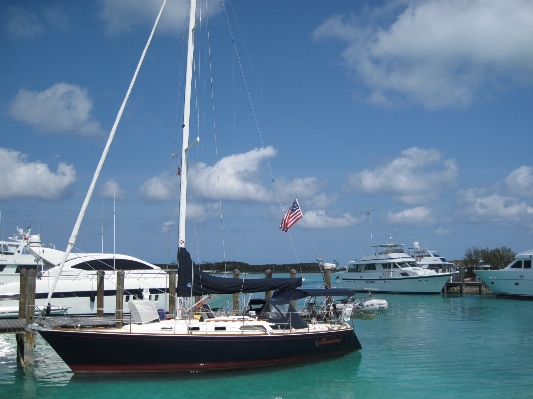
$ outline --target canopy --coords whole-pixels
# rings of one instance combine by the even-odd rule
[[[268,278],[250,279],[222,278],[213,276],[205,272],[201,271],[197,265],[193,263],[188,252],[185,248],[179,248],[178,253],[178,273],[177,296],[182,297],[216,294],[249,293],[293,289],[302,286],[302,278]],[[194,275],[194,284],[193,281],[193,273]]]

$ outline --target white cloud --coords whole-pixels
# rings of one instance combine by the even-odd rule
[[[170,200],[172,197],[174,186],[173,182],[171,178],[170,173],[166,172],[159,176],[153,177],[145,181],[138,190],[138,192],[142,199],[147,202],[157,202],[161,201]]]
[[[291,201],[297,196],[299,199],[310,198],[316,195],[321,188],[325,186],[325,182],[321,181],[315,177],[307,177],[303,178],[295,178],[290,181],[284,178],[276,179],[276,186],[281,199],[285,201]],[[318,201],[321,199],[317,198],[315,199]]]
[[[449,229],[448,229],[442,227],[438,227],[434,232],[435,235],[439,236],[443,236],[448,235],[450,234]]]
[[[129,31],[139,25],[153,25],[163,2],[159,0],[129,1],[116,0],[100,0],[102,7],[100,18],[106,23],[105,32],[111,35]],[[186,26],[188,13],[188,3],[184,1],[167,1],[166,5],[158,25],[158,31],[169,32],[174,32]],[[219,12],[220,8],[220,1],[209,1],[208,5],[210,17]],[[202,14],[206,16],[205,9]]]
[[[442,160],[443,154],[433,149],[428,150],[413,147],[401,152],[400,156],[391,162],[372,171],[367,169],[348,178],[348,187],[370,194],[383,193],[391,193],[400,203],[413,204],[425,203],[437,197],[443,189],[451,188],[456,181],[458,169],[453,159]]]
[[[60,200],[68,195],[67,187],[76,181],[76,173],[74,167],[66,164],[62,162],[58,165],[56,174],[50,171],[48,165],[38,161],[32,162],[27,162],[27,155],[21,153],[13,150],[0,147],[0,199],[25,198],[37,198],[47,200]]]
[[[22,38],[32,38],[45,32],[44,28],[40,22],[37,14],[29,12],[17,7],[10,7],[7,12],[7,23],[6,28],[11,35]]]
[[[305,201],[306,205],[306,206],[324,209],[337,201],[338,195],[336,194],[331,194],[321,193],[321,194],[313,197]]]
[[[103,133],[98,122],[93,120],[90,114],[93,107],[92,103],[87,94],[87,90],[76,85],[64,83],[58,83],[44,91],[40,92],[21,89],[11,104],[10,111],[11,116],[33,126],[41,131],[50,133],[69,132],[84,135],[97,135]]]
[[[414,226],[429,225],[434,223],[434,219],[430,208],[420,206],[415,208],[406,209],[398,213],[394,214],[389,212],[387,216],[387,220],[392,224],[399,225],[409,225]]]
[[[177,223],[174,221],[166,221],[168,222],[164,222],[161,228],[161,233],[165,234],[169,232]]]
[[[352,216],[348,213],[344,213],[341,217],[334,217],[328,216],[324,210],[314,210],[312,211],[308,211],[304,213],[304,222],[306,227],[315,229],[318,228],[340,228],[354,226],[364,221],[364,216],[356,218]]]
[[[192,203],[187,203],[187,219],[191,221],[202,222],[208,219],[216,218],[220,218],[220,205],[217,203],[208,203],[204,204]]]
[[[529,196],[533,196],[533,168],[529,166],[521,166],[510,173],[505,180],[506,183],[511,192],[518,194]]]
[[[503,224],[520,221],[521,222],[533,221],[533,207],[524,202],[520,202],[518,198],[507,196],[503,196],[496,194],[485,194],[482,190],[474,189],[470,189],[460,193],[461,200],[465,205],[464,213],[471,222],[493,222]]]
[[[122,200],[126,198],[126,193],[120,186],[117,182],[110,178],[109,180],[102,184],[100,192],[101,197],[105,198]]]
[[[194,178],[189,179],[194,191],[203,197],[208,199],[223,200],[246,201],[268,202],[273,199],[273,190],[265,187],[259,182],[264,181],[270,181],[270,179],[259,179],[261,163],[268,157],[273,157],[278,153],[273,147],[269,146],[265,148],[256,148],[243,154],[236,154],[222,158],[218,163],[213,166],[208,166],[203,163],[199,163],[193,173],[194,168],[190,168],[191,177],[194,173]]]
[[[380,8],[368,8],[359,17],[332,16],[314,32],[315,39],[334,38],[347,42],[347,47],[342,54],[346,67],[365,88],[364,99],[375,104],[418,103],[430,109],[452,107],[466,107],[477,98],[496,93],[511,83],[531,84],[533,76],[533,23],[533,3],[528,0],[500,1],[472,0],[440,0],[420,1],[412,0],[407,2],[390,3]]]

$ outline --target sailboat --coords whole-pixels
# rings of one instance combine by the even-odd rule
[[[279,365],[342,356],[361,349],[361,345],[354,331],[348,312],[335,319],[319,320],[307,316],[297,311],[290,301],[318,294],[298,288],[303,284],[301,278],[227,279],[212,276],[200,270],[193,262],[186,248],[185,223],[187,192],[187,155],[189,147],[189,132],[194,28],[196,23],[196,0],[192,0],[190,7],[182,150],[180,211],[177,285],[178,309],[173,317],[161,321],[153,302],[147,301],[128,301],[133,321],[119,329],[92,329],[88,330],[44,328],[38,330],[41,335],[75,373],[194,372],[241,369],[250,367]],[[272,298],[265,295],[265,299],[254,299],[249,302],[249,308],[235,314],[212,311],[205,301],[212,294],[256,293],[274,291]],[[352,291],[330,290],[320,290],[322,295],[341,295]]]

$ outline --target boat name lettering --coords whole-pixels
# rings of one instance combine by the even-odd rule
[[[317,347],[326,345],[331,344],[339,343],[342,341],[342,337],[340,336],[335,336],[331,337],[325,337],[321,339],[317,339],[316,344]]]

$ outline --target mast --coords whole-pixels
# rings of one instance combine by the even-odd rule
[[[194,35],[196,8],[196,0],[191,0],[190,7],[190,12],[188,36],[188,45],[186,75],[185,90],[184,106],[183,125],[182,123],[183,132],[181,170],[179,219],[178,244],[178,248],[185,248],[186,214],[187,186],[188,162],[187,162],[189,146],[190,116],[192,83],[194,48]]]

